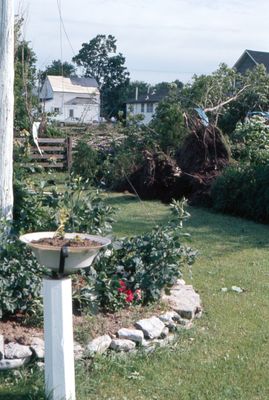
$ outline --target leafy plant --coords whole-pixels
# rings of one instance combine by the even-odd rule
[[[242,162],[258,164],[267,164],[269,160],[269,127],[266,123],[265,119],[261,117],[252,117],[250,120],[244,123],[239,122],[237,125],[235,130],[231,137],[231,140],[233,144],[232,147],[233,156],[238,160]]]
[[[269,165],[238,165],[226,169],[222,176],[218,177],[212,188],[212,196],[213,206],[216,210],[253,219],[265,223],[269,222]]]
[[[28,310],[28,315],[31,315],[32,306],[36,314],[41,311],[41,302],[38,307],[37,300],[40,299],[41,283],[41,277],[44,272],[44,268],[39,265],[29,250],[14,237],[9,236],[6,231],[10,229],[5,221],[1,218],[0,225],[1,246],[0,249],[0,318],[1,318],[8,314],[12,314],[18,311],[24,311]]]
[[[94,266],[96,273],[96,290],[99,302],[102,308],[114,310],[128,303],[126,294],[134,298],[136,293],[138,293],[144,304],[158,300],[163,289],[169,289],[182,274],[182,268],[186,265],[191,265],[194,261],[197,253],[189,247],[182,244],[182,221],[190,215],[183,211],[183,202],[174,202],[173,207],[174,215],[166,226],[161,227],[157,226],[149,233],[125,239],[115,243],[100,256]]]

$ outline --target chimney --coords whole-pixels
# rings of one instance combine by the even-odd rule
[[[135,99],[137,102],[138,98],[138,87],[136,87],[135,94]]]

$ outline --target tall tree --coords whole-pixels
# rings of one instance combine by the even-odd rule
[[[46,66],[45,70],[44,71],[40,71],[40,77],[41,83],[43,83],[47,75],[60,76],[68,77],[73,76],[76,74],[76,69],[74,65],[66,61],[62,62],[61,60],[53,60],[50,65]]]
[[[125,57],[120,53],[117,54],[116,40],[114,36],[110,35],[98,35],[87,43],[83,43],[79,53],[72,59],[79,66],[83,67],[85,76],[91,77],[95,78],[101,91],[102,107],[103,114],[107,116],[117,115],[118,112],[122,107],[124,92],[129,82],[129,73],[125,65]]]
[[[0,214],[9,219],[12,219],[13,197],[13,189],[12,185],[13,181],[13,123],[13,109],[14,99],[13,95],[14,73],[14,10],[13,1],[7,0],[2,0],[0,3],[0,89],[1,87],[0,94]]]

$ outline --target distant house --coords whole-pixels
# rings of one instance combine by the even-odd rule
[[[47,76],[42,88],[39,96],[43,107],[44,112],[52,114],[52,119],[59,122],[77,122],[90,123],[100,120],[100,94],[96,80],[92,78],[65,77],[59,76]]]
[[[245,50],[244,52],[235,64],[234,67],[239,73],[244,74],[247,70],[251,70],[252,69],[256,66],[260,64],[263,64],[266,68],[268,74],[269,72],[269,52],[265,52],[250,50]]]
[[[158,105],[160,101],[164,99],[168,94],[168,88],[167,90],[163,90],[159,92],[153,91],[145,95],[139,96],[137,91],[134,99],[129,99],[126,103],[126,109],[127,115],[139,115],[139,114],[144,116],[143,123],[148,124],[152,119]]]

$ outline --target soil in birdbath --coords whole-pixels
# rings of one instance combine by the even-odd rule
[[[85,238],[83,239],[79,237],[77,239],[76,237],[72,239],[64,238],[55,237],[51,238],[43,238],[38,240],[34,240],[30,243],[46,247],[60,247],[60,248],[64,246],[75,248],[94,248],[101,247],[102,243]]]

